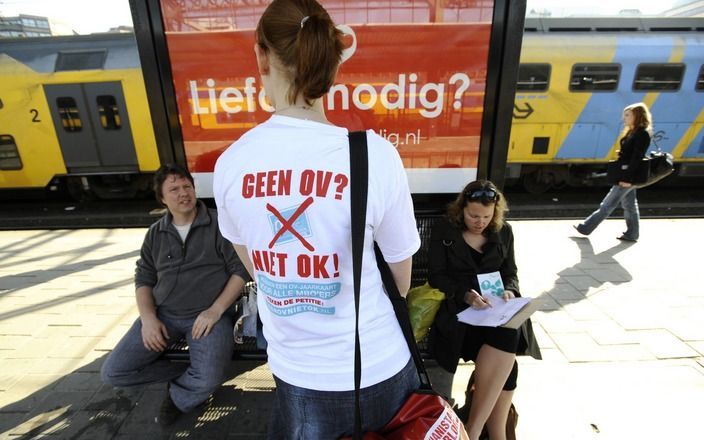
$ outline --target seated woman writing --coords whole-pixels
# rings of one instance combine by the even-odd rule
[[[431,329],[430,338],[431,347],[440,366],[453,374],[461,358],[475,362],[475,391],[467,425],[470,440],[477,440],[486,424],[491,440],[506,440],[506,423],[517,378],[516,352],[529,354],[538,359],[541,355],[529,320],[519,329],[473,326],[459,322],[456,315],[468,307],[479,309],[490,307],[488,300],[480,294],[478,275],[499,272],[505,289],[501,295],[504,300],[520,296],[516,265],[514,257],[514,238],[510,225],[504,221],[507,204],[503,195],[491,181],[482,180],[469,183],[449,206],[446,218],[440,219],[432,230],[429,251],[429,284],[446,294]]]

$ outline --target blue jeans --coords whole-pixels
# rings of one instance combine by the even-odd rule
[[[636,194],[636,187],[624,188],[614,184],[602,201],[598,209],[585,219],[582,223],[577,226],[577,230],[584,235],[588,235],[596,229],[598,225],[612,213],[620,204],[623,209],[627,228],[623,235],[628,238],[635,240],[639,239],[639,212]]]
[[[148,350],[142,342],[141,329],[141,320],[137,319],[129,330],[112,351],[101,368],[102,381],[115,387],[129,387],[161,382],[170,382],[169,392],[174,404],[183,412],[188,412],[206,400],[211,393],[221,385],[225,378],[226,370],[231,361],[234,341],[232,319],[224,314],[208,335],[197,340],[192,340],[191,331],[195,318],[181,319],[174,319],[158,316],[162,323],[166,326],[170,344],[185,337],[189,348],[190,363],[174,362],[161,358],[162,353]]]
[[[277,388],[270,422],[268,440],[285,440],[335,439],[345,436],[352,436],[354,428],[355,400],[354,391],[319,391],[297,387],[286,383],[274,376]],[[402,370],[390,378],[377,384],[360,390],[360,402],[363,432],[377,431],[387,424],[401,407],[411,392],[420,387],[420,380],[412,358]]]

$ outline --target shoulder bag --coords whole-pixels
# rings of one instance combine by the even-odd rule
[[[401,296],[395,283],[391,271],[380,250],[375,244],[376,259],[386,291],[390,299],[417,369],[421,383],[420,388],[409,395],[406,401],[388,424],[379,432],[362,433],[362,418],[359,401],[359,392],[361,381],[361,358],[358,325],[359,325],[359,305],[368,185],[368,159],[366,132],[351,132],[349,136],[350,142],[350,176],[354,294],[356,316],[355,321],[355,416],[354,439],[375,440],[384,439],[409,440],[435,438],[452,439],[469,439],[464,426],[447,401],[433,390],[413,335],[405,299]]]

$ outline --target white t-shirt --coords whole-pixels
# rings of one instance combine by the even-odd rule
[[[354,390],[354,301],[350,225],[349,151],[347,129],[310,121],[275,115],[269,120],[249,131],[223,153],[215,165],[214,188],[221,233],[232,243],[246,246],[253,264],[258,291],[258,306],[268,344],[268,361],[273,374],[289,384],[309,389],[328,391]],[[390,302],[385,292],[375,260],[373,240],[377,241],[388,263],[400,262],[412,256],[420,246],[406,174],[398,153],[392,145],[372,131],[368,131],[369,183],[360,301],[360,332],[362,363],[362,387],[374,385],[396,374],[407,364],[410,355]]]
[[[172,222],[172,224],[177,231],[183,242],[185,243],[186,239],[187,236],[192,224],[191,223],[184,225],[176,225],[176,224]]]

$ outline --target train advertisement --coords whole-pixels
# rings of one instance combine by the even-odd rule
[[[352,130],[373,129],[397,147],[408,172],[412,193],[451,193],[476,176],[494,1],[469,1],[450,6],[426,1],[372,3],[330,0],[322,2],[345,35],[346,48],[336,82],[324,99],[329,121]],[[196,178],[200,196],[210,197],[212,173],[217,156],[246,131],[269,118],[274,110],[268,101],[257,72],[253,48],[255,23],[268,2],[230,2],[225,6],[198,1],[164,0],[160,3],[188,167]]]

